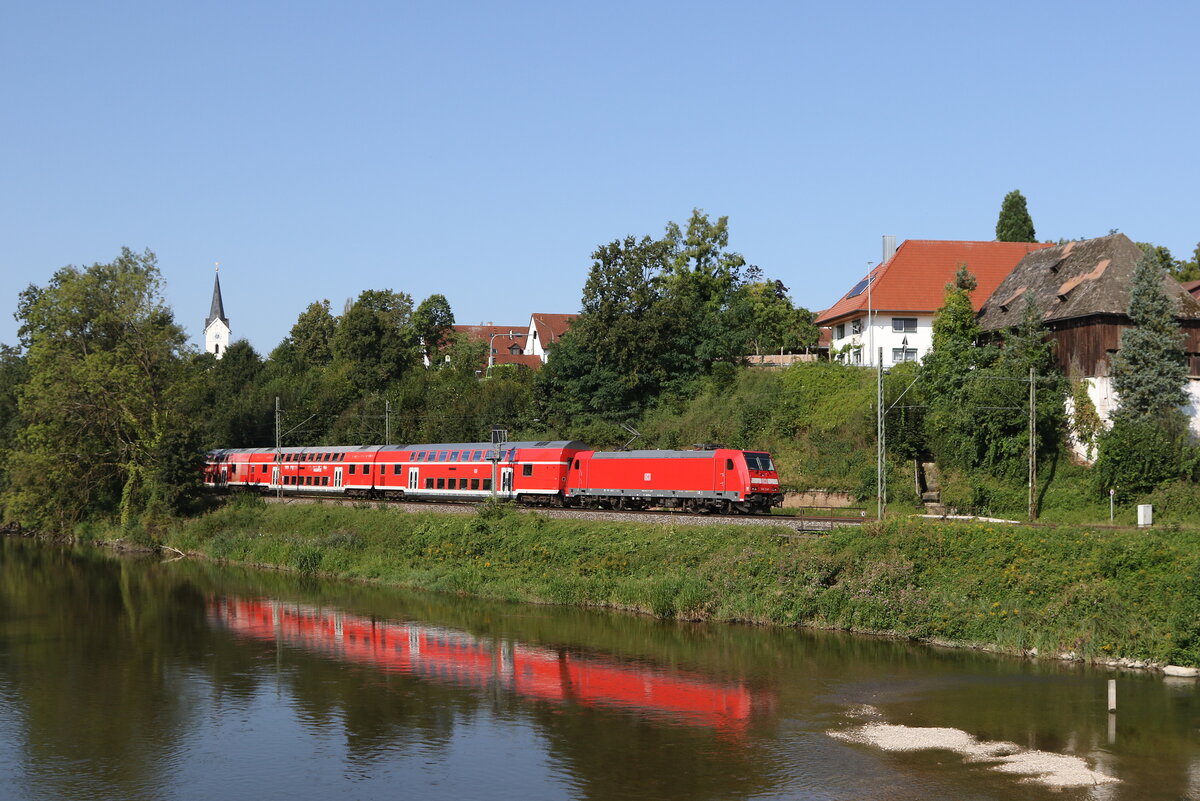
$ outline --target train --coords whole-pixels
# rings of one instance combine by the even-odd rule
[[[709,446],[688,450],[595,451],[576,441],[533,441],[496,444],[479,442],[430,444],[223,449],[208,452],[203,470],[203,484],[211,489],[385,500],[477,502],[493,497],[529,505],[636,511],[666,509],[700,513],[769,514],[772,507],[783,505],[777,471],[769,453]]]

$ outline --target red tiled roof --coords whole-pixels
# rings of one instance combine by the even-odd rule
[[[556,314],[534,313],[532,317],[532,322],[537,331],[537,336],[543,347],[558,340],[570,327],[573,321],[579,315],[573,314]]]
[[[977,311],[1026,254],[1050,246],[1042,243],[1019,243],[983,241],[906,240],[889,261],[872,270],[871,302],[874,309],[885,312],[933,313],[943,305],[946,285],[952,281],[959,266],[965,263],[979,284],[972,294],[972,303]],[[867,309],[868,294],[865,290],[853,298],[844,296],[830,308],[820,313],[815,321],[817,325],[827,326],[856,316]]]
[[[1195,297],[1200,295],[1200,280],[1195,281],[1182,282],[1183,287],[1191,294]]]

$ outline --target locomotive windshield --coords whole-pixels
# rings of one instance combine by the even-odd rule
[[[749,452],[744,453],[748,468],[752,470],[767,471],[774,471],[775,469],[770,456],[768,453]]]

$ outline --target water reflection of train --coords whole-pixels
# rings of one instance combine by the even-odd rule
[[[479,638],[462,631],[414,623],[386,622],[303,605],[263,599],[220,597],[207,602],[210,620],[236,633],[265,641],[278,641],[312,652],[443,682],[481,688],[498,686],[522,697],[631,710],[685,724],[712,727],[729,733],[744,730],[754,710],[773,703],[771,698],[740,683],[724,683],[676,671],[665,672],[646,665],[528,645],[498,638]]]

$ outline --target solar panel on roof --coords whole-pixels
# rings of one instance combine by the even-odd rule
[[[846,296],[848,299],[856,297],[862,294],[865,290],[868,284],[873,278],[875,276],[870,276],[857,283]]]

